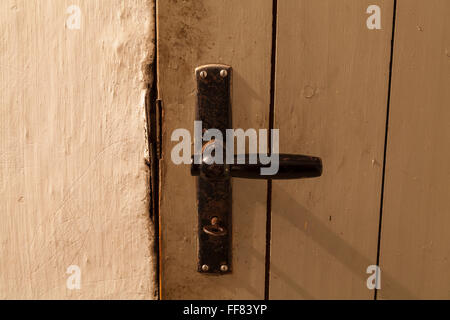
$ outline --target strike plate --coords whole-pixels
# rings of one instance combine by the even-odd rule
[[[208,177],[201,172],[197,179],[198,225],[198,271],[202,273],[208,273],[223,274],[231,272],[232,267],[231,246],[232,233],[231,214],[231,197],[232,193],[230,177],[223,177],[219,179]],[[214,64],[198,67],[195,71],[197,86],[197,98],[196,119],[202,122],[203,132],[212,128],[220,130],[225,138],[227,129],[232,128],[231,118],[231,82],[232,70],[230,66]],[[205,142],[204,147],[209,143]]]

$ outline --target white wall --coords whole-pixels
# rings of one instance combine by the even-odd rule
[[[146,150],[144,111],[144,65],[153,59],[153,0],[1,0],[0,5],[0,291],[0,299],[21,299],[154,298],[156,289],[153,248],[153,227],[148,216],[148,171],[144,161]],[[67,288],[67,267],[77,265],[81,271],[81,290]],[[81,14],[80,29],[70,29],[78,25],[65,10],[72,5],[78,6]]]

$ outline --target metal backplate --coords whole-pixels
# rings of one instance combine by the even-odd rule
[[[198,215],[198,271],[204,273],[227,273],[231,272],[231,207],[231,182],[229,177],[218,179],[211,179],[200,173],[197,185]],[[197,68],[195,72],[197,87],[197,102],[196,119],[202,122],[203,132],[212,128],[220,130],[224,138],[228,128],[232,128],[231,117],[231,81],[232,71],[231,67],[224,65],[206,65]]]

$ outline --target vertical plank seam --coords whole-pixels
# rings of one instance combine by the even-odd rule
[[[277,0],[273,0],[272,15],[272,37],[271,60],[270,96],[269,115],[269,132],[268,142],[270,155],[272,152],[272,130],[274,127],[274,114],[275,92],[276,61],[277,39],[277,16],[278,2]],[[270,178],[267,183],[267,202],[266,225],[266,237],[265,260],[265,275],[264,298],[265,300],[269,300],[270,296],[270,273],[271,251],[271,232],[272,190],[272,181]]]
[[[397,12],[397,0],[394,0],[392,31],[391,41],[390,60],[389,71],[388,90],[387,101],[386,118],[385,129],[384,152],[383,158],[382,179],[381,185],[380,206],[379,222],[378,231],[377,253],[376,264],[379,268],[380,264],[381,240],[382,224],[383,211],[384,193],[385,185],[386,165],[387,155],[388,135],[391,97],[392,85],[393,61],[394,57],[395,41],[396,14]],[[378,293],[378,289],[375,287],[374,296],[374,300],[377,300]]]

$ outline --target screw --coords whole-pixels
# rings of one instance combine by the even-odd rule
[[[227,77],[228,74],[226,70],[224,68],[222,71],[221,69],[220,76],[223,78]]]
[[[222,272],[227,272],[228,270],[228,266],[226,265],[222,265],[221,264],[220,269]]]
[[[201,268],[203,272],[204,270],[205,272],[209,270],[209,266],[205,264],[204,266],[203,264]]]
[[[200,77],[203,78],[203,79],[207,77],[207,72],[205,71],[201,71],[200,73]]]

